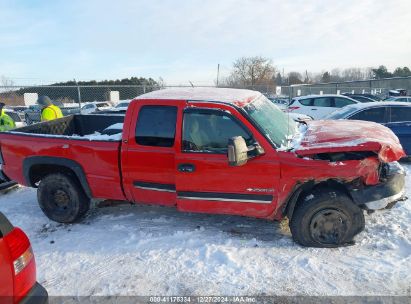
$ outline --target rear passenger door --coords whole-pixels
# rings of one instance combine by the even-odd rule
[[[178,113],[180,108],[175,104],[165,102],[164,104],[159,103],[155,104],[147,104],[137,105],[133,112],[133,119],[130,125],[128,139],[123,144],[122,157],[122,168],[124,189],[127,193],[126,197],[132,197],[133,201],[141,203],[168,205],[175,205],[176,201],[175,180],[175,138]]]

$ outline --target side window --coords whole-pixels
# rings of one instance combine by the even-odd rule
[[[396,122],[411,121],[411,107],[391,107],[391,122]]]
[[[380,123],[385,123],[385,116],[386,108],[384,107],[380,107],[376,108],[373,108],[364,110],[350,117],[349,119],[354,120],[362,120]]]
[[[313,106],[318,107],[332,107],[332,99],[329,97],[323,97],[319,98],[314,98],[313,101]]]
[[[312,104],[312,99],[302,99],[298,100],[300,104],[304,105],[305,106],[311,106]]]
[[[247,144],[251,144],[253,140],[251,135],[242,125],[227,114],[215,112],[200,112],[189,112],[184,114],[183,131],[183,139],[182,150],[185,152],[197,152],[220,153],[227,153],[228,140],[232,137],[237,136],[241,136],[245,139]]]
[[[335,107],[340,108],[341,108],[348,105],[353,104],[354,102],[348,99],[336,97],[337,98],[334,98],[335,103]]]
[[[401,97],[397,99],[397,101],[402,102],[407,102],[408,99],[405,97]]]
[[[136,135],[135,139],[138,144],[146,146],[171,147],[174,145],[177,115],[177,107],[171,106],[144,106],[140,109],[136,129]]]

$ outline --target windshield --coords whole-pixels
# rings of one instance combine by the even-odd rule
[[[276,147],[287,146],[297,130],[297,125],[295,121],[279,109],[276,105],[269,101],[266,97],[262,95],[251,103],[243,108],[252,119],[260,128],[264,132],[266,136]]]

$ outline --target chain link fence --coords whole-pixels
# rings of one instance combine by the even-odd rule
[[[10,106],[21,106],[34,105],[38,96],[44,95],[48,96],[53,100],[65,104],[69,104],[80,107],[85,103],[99,101],[108,101],[114,104],[120,100],[128,100],[145,93],[165,88],[176,88],[177,86],[159,86],[135,85],[100,85],[58,86],[54,85],[46,86],[0,86],[0,101]],[[374,87],[369,85],[355,86],[339,83],[341,84],[309,85],[296,85],[288,86],[264,85],[242,86],[234,87],[237,88],[255,90],[260,92],[270,97],[275,97],[292,98],[296,96],[331,94],[341,94],[345,93],[354,94],[362,94],[366,93],[386,97],[391,88],[383,87]],[[191,87],[189,86],[179,86],[177,87]]]
[[[124,100],[128,100],[140,95],[152,91],[162,88],[158,86],[116,85],[75,86],[58,86],[52,85],[50,86],[0,86],[0,101],[11,106],[20,106],[34,104],[36,97],[44,95],[48,96],[54,101],[60,102],[64,104],[76,104],[80,106],[83,103],[99,101]]]

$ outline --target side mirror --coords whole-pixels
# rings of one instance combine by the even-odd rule
[[[247,163],[248,159],[248,148],[246,143],[243,137],[239,136],[237,136],[230,139],[229,138],[228,147],[228,161],[230,166],[241,166]]]

